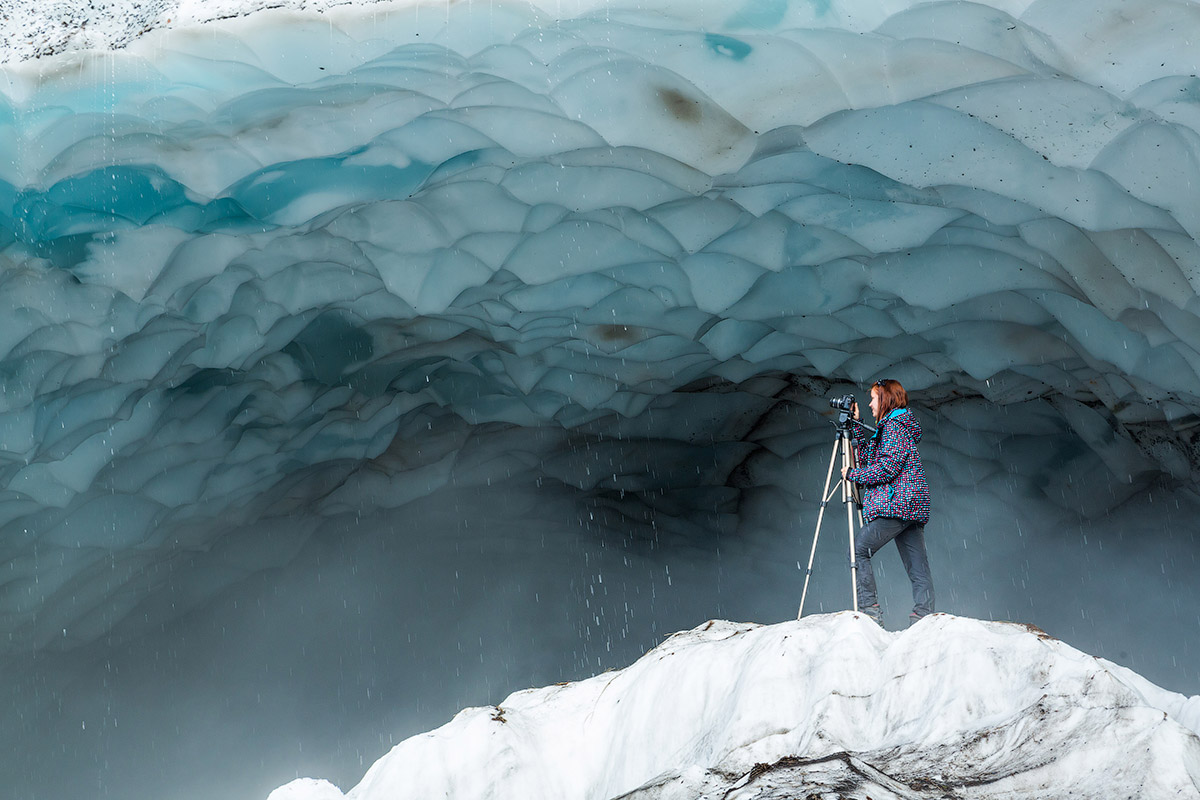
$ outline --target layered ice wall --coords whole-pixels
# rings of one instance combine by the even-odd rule
[[[1196,415],[1200,407],[1200,150],[1199,5],[1193,2],[799,3],[294,3],[242,17],[262,4],[163,3],[15,6],[1,20],[6,62],[0,75],[0,446],[0,647],[14,663],[111,663],[109,648],[140,641],[138,655],[217,660],[210,648],[152,644],[182,623],[227,631],[225,617],[179,617],[244,602],[246,585],[274,585],[274,597],[358,596],[361,564],[391,547],[374,585],[399,575],[456,621],[508,607],[536,644],[580,671],[619,663],[663,627],[716,616],[789,616],[831,443],[826,398],[890,376],[906,384],[929,432],[923,450],[936,492],[930,538],[943,608],[973,615],[1026,618],[1178,688],[1196,687]],[[838,539],[825,544],[816,596],[830,608],[848,603]],[[303,580],[294,565],[330,569],[329,541],[358,553],[335,592]],[[541,640],[543,590],[565,605],[563,639]],[[56,698],[38,680],[12,685],[34,720]],[[464,649],[462,633],[420,631],[417,650]],[[304,607],[253,595],[266,626]],[[454,603],[481,585],[501,602]]]
[[[861,385],[887,372],[931,405],[957,395],[976,396],[1076,435],[1098,455],[1113,486],[1158,473],[1192,481],[1196,462],[1189,436],[1200,396],[1196,283],[1200,276],[1195,55],[1196,5],[1146,4],[1134,43],[1113,35],[1119,9],[1082,15],[1108,45],[1082,47],[1078,15],[1059,3],[1007,11],[971,4],[929,4],[857,22],[832,6],[823,13],[754,6],[724,19],[713,9],[611,9],[558,21],[531,7],[456,5],[439,10],[371,6],[318,17],[276,12],[218,26],[152,33],[128,50],[13,64],[6,73],[2,294],[12,311],[4,330],[5,537],[16,578],[6,587],[11,647],[98,636],[130,609],[59,609],[62,589],[100,600],[188,548],[210,553],[217,523],[396,504],[445,480],[446,459],[375,469],[381,458],[415,458],[411,444],[443,417],[576,432],[601,420],[636,419],[683,387],[793,374]],[[656,491],[662,482],[637,459],[591,475],[558,474],[533,447],[519,466],[589,489]],[[635,435],[725,440],[717,418]],[[709,482],[720,483],[750,449],[736,440]],[[32,587],[34,545],[60,563]],[[714,403],[716,418],[743,409]],[[98,560],[117,565],[89,578]]]

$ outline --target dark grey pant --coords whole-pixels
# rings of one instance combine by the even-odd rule
[[[886,517],[881,517],[868,522],[858,533],[855,545],[858,603],[860,609],[868,607],[877,603],[876,585],[870,558],[890,541],[895,540],[904,567],[912,585],[914,604],[913,613],[919,617],[932,613],[934,609],[934,592],[924,538],[924,525],[913,521]]]

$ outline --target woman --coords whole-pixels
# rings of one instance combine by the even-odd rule
[[[866,523],[856,537],[858,609],[882,625],[882,618],[870,559],[883,546],[894,539],[913,589],[914,605],[909,624],[934,611],[934,593],[924,539],[924,527],[930,516],[929,490],[917,446],[922,434],[920,425],[908,408],[907,393],[897,380],[883,379],[872,385],[870,408],[877,421],[877,430],[868,438],[862,426],[855,426],[855,445],[858,457],[856,469],[843,470],[843,477],[864,486],[863,516]],[[859,418],[858,407],[854,406],[855,419]]]

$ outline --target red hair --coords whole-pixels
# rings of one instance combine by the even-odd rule
[[[896,409],[906,408],[908,404],[908,399],[906,391],[898,381],[890,379],[884,379],[876,382],[871,389],[871,393],[879,396],[879,419]]]

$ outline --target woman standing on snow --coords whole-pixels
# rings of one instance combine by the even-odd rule
[[[856,537],[855,554],[858,569],[857,592],[859,610],[882,625],[882,615],[877,601],[876,586],[870,559],[883,546],[894,539],[913,589],[914,605],[908,624],[934,611],[934,593],[924,539],[924,526],[930,515],[929,490],[917,445],[922,435],[920,424],[908,408],[907,393],[897,380],[883,379],[872,385],[870,408],[877,421],[877,430],[868,438],[862,426],[855,426],[854,435],[858,467],[843,471],[843,478],[862,485],[865,490],[863,509],[865,524]],[[859,419],[858,406],[854,405],[854,416]]]

